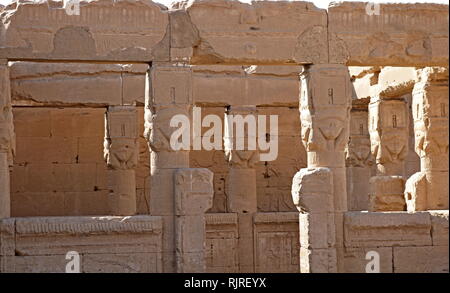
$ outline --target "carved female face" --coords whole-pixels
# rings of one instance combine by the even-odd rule
[[[111,145],[110,152],[112,155],[116,157],[119,162],[123,163],[134,160],[134,158],[136,150],[136,143],[134,139],[126,138],[123,138],[119,139],[115,139]]]

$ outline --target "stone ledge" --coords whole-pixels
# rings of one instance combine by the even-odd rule
[[[270,212],[266,213],[256,213],[254,217],[254,223],[257,224],[288,223],[298,223],[299,221],[299,213],[297,212]]]
[[[235,213],[206,213],[205,216],[206,225],[237,225],[237,214]]]
[[[98,217],[44,217],[22,218],[16,218],[16,233],[24,235],[27,234],[42,234],[46,235],[53,234],[67,234],[76,235],[80,234],[111,233],[147,233],[152,232],[158,234],[162,232],[162,222],[159,217],[151,216],[143,216],[121,217],[112,216]]]
[[[405,212],[347,212],[344,216],[344,234],[346,247],[373,247],[406,246],[427,246],[432,244],[431,237],[431,223],[430,214],[426,212],[409,213]]]

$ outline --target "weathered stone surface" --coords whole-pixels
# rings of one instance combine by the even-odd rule
[[[206,228],[206,245],[205,249],[206,261],[206,271],[211,273],[218,272],[225,272],[234,273],[239,272],[238,245],[238,236],[239,238],[237,223],[238,225],[238,218],[236,213],[210,213],[205,214]]]
[[[86,254],[82,255],[82,272],[87,273],[150,273],[161,272],[161,255],[157,253],[130,253],[128,254]]]
[[[19,218],[15,219],[16,227],[15,236],[16,250],[16,254],[26,256],[31,255],[46,255],[59,254],[64,255],[69,251],[77,251],[81,254],[86,253],[135,253],[139,252],[146,253],[157,253],[161,251],[161,243],[162,223],[160,217],[146,216],[136,216],[132,217],[51,217]],[[49,239],[58,239],[56,241]]]
[[[403,177],[399,176],[375,176],[370,178],[369,185],[369,201],[368,210],[373,212],[394,211],[402,211],[406,210],[406,206],[405,199],[403,194],[404,188],[404,181]]]
[[[300,260],[304,259],[306,261],[300,263],[300,273],[336,273],[337,269],[336,262],[337,264],[336,248],[324,249],[309,249],[301,247],[300,250]]]
[[[302,1],[257,1],[247,5],[237,1],[211,0],[186,1],[173,4],[170,10],[146,0],[81,0],[81,15],[68,15],[59,1],[50,0],[37,3],[21,0],[0,9],[0,220],[0,268],[1,272],[63,272],[67,250],[79,250],[84,272],[365,272],[368,251],[380,252],[382,272],[421,271],[448,271],[448,176],[448,67],[428,67],[448,64],[448,6],[429,4],[383,4],[378,16],[371,3],[333,3],[328,12]],[[268,130],[254,134],[249,128],[230,133],[230,114],[278,115],[278,134]],[[203,116],[214,114],[221,129],[217,150],[197,150],[199,138],[206,138],[208,129],[194,127],[200,106]],[[278,141],[276,160],[263,159],[265,148],[237,149],[230,142],[255,138]],[[169,141],[176,128],[169,125],[175,114],[191,125],[189,144],[178,151]],[[138,213],[158,217],[121,217]],[[404,210],[406,201],[409,212],[360,212]],[[26,217],[6,219],[11,200],[11,215]],[[365,65],[356,69],[347,65]]]
[[[0,51],[0,56],[17,59],[93,60],[116,61],[136,61],[169,60],[169,39],[167,32],[169,18],[165,7],[146,0],[132,1],[128,0],[114,1],[110,0],[92,1],[80,1],[80,8],[79,15],[69,15],[63,7],[63,2],[50,0],[38,2],[19,1],[7,6],[1,13],[1,33],[2,45]]]
[[[10,216],[10,181],[9,166],[13,166],[13,160],[16,149],[15,148],[15,137],[13,121],[13,116],[11,102],[9,68],[6,60],[0,58],[0,219],[5,218]]]
[[[348,210],[367,210],[368,208],[369,196],[369,187],[367,183],[371,176],[371,171],[374,161],[371,155],[371,149],[370,138],[368,130],[368,99],[353,99],[350,120],[350,135],[348,144],[346,148],[346,153],[347,193],[347,202]]]
[[[250,5],[236,1],[207,1],[202,0],[189,3],[186,7],[177,7],[185,8],[194,28],[189,34],[190,40],[182,46],[188,48],[192,46],[194,49],[191,56],[186,56],[193,63],[233,63],[237,62],[249,64],[264,64],[276,63],[280,64],[299,63],[326,63],[328,58],[327,45],[327,18],[326,11],[315,7],[312,3],[304,2],[282,2],[276,3],[268,1],[255,2]],[[179,39],[176,33],[172,41]]]
[[[15,220],[10,218],[0,219],[0,256],[11,256],[15,255]]]
[[[449,246],[449,210],[443,210],[441,211],[430,211],[432,228],[431,233],[433,246]]]
[[[196,169],[192,168],[188,169],[178,169],[175,173],[175,187],[175,231],[176,271],[180,273],[189,272],[205,272],[206,266],[204,253],[205,245],[205,221],[204,216],[206,211],[212,207],[213,190],[213,173],[207,169]]]
[[[301,138],[307,152],[308,168],[315,168],[326,167],[332,171],[333,191],[327,208],[339,216],[328,223],[336,241],[333,247],[336,258],[336,263],[329,266],[330,269],[336,267],[336,271],[343,271],[343,242],[342,219],[341,214],[348,210],[345,162],[345,151],[348,143],[350,130],[350,116],[352,92],[349,73],[346,67],[334,64],[324,64],[320,65],[305,66],[304,71],[300,74],[301,88],[299,107],[301,123]],[[305,261],[314,260],[315,257],[309,259],[310,254],[305,254]],[[317,251],[320,255],[322,252]]]
[[[104,157],[108,167],[108,189],[110,192],[110,210],[115,215],[132,215],[136,214],[136,178],[135,169],[138,163],[139,148],[138,144],[137,123],[136,110],[134,106],[119,106],[115,107],[109,107],[105,117],[105,124]]]
[[[67,263],[66,252],[75,251],[80,255],[81,272],[161,272],[161,219],[157,217],[143,216],[136,217],[76,217],[14,218],[0,221],[0,243],[2,259],[2,272],[65,272]]]
[[[13,256],[3,257],[4,267],[1,273],[65,273],[66,269],[66,265],[70,261],[65,258],[66,254],[61,254],[59,255],[50,255],[28,256]],[[82,261],[82,258],[79,259]]]
[[[82,63],[52,63],[30,62],[13,62],[11,66],[11,84],[12,98],[14,105],[28,106],[32,105],[41,106],[45,105],[58,106],[71,106],[75,105],[96,106],[144,103],[144,96],[145,74],[148,64],[104,64]]]
[[[363,248],[360,247],[356,248],[345,248],[345,271],[348,273],[366,273],[366,267],[370,259],[366,259],[367,253],[372,251],[378,253],[380,257],[379,259],[380,269],[380,273],[393,273],[393,248],[389,247],[365,247]]]
[[[311,213],[323,213],[332,212],[334,206],[332,198],[333,186],[332,173],[330,169],[326,168],[303,168],[294,176],[292,186],[292,195],[294,204],[299,211]]]
[[[369,117],[368,126],[371,144],[371,151],[376,163],[377,171],[377,175],[371,178],[369,182],[369,211],[401,211],[405,210],[404,196],[402,196],[404,189],[404,179],[405,167],[404,162],[409,150],[408,146],[409,140],[407,103],[405,99],[396,95],[392,98],[381,94],[371,97],[369,107]]]
[[[270,66],[266,65],[242,66],[221,65],[211,66],[201,66],[197,65],[193,67],[193,98],[196,104],[209,106],[246,105],[269,106],[297,106],[300,87],[298,78],[298,74],[301,70],[301,66]]]
[[[283,213],[257,213],[254,217],[255,229],[254,231],[255,235],[254,239],[256,247],[255,254],[255,271],[261,273],[269,272],[284,273],[292,272],[296,273],[299,272],[299,246],[298,235],[299,231],[298,220],[298,214],[295,212],[287,212]]]
[[[448,246],[424,246],[422,247],[393,247],[394,269],[395,273],[449,273],[449,251]]]
[[[330,63],[341,63],[353,66],[385,65],[392,66],[423,66],[440,65],[445,66],[448,62],[448,6],[436,4],[379,4],[379,11],[375,10],[373,6],[360,2],[343,2],[331,5],[328,9],[328,26]]]
[[[347,212],[344,216],[345,243],[346,247],[376,247],[405,246],[424,246],[432,244],[431,235],[431,221],[430,216],[427,212],[409,214],[405,212]]]
[[[408,119],[406,101],[402,99],[386,99],[380,96],[376,96],[371,98],[369,106],[369,129],[371,144],[371,148],[372,154],[376,161],[377,167],[377,175],[397,175],[402,176],[404,172],[403,162],[408,152]]]
[[[448,126],[448,68],[440,67],[428,67],[418,71],[419,81],[415,84],[412,96],[412,109],[414,122],[415,148],[421,162],[421,170],[409,178],[407,182],[407,190],[405,190],[405,197],[407,204],[408,211],[414,211],[438,209],[447,209],[449,205],[448,170],[448,137],[449,133]]]

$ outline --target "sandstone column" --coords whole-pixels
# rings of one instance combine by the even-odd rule
[[[255,129],[251,131],[248,123],[244,128],[244,124],[237,121],[245,121],[252,123],[257,121],[255,106],[232,106],[227,109],[224,121],[225,125],[224,144],[226,158],[229,163],[229,171],[226,182],[227,206],[229,212],[233,212],[238,214],[238,220],[239,238],[238,242],[239,268],[239,272],[254,272],[253,216],[257,211],[256,172],[254,167],[255,163],[259,161],[259,156],[256,146],[252,147],[250,141],[256,141],[257,134]],[[244,130],[239,132],[238,129]]]
[[[104,156],[108,166],[108,187],[111,191],[110,198],[110,210],[113,215],[120,215],[124,216],[136,214],[136,186],[135,169],[137,165],[139,149],[138,145],[137,122],[136,110],[134,106],[110,106],[106,114],[105,128]]]
[[[145,111],[145,131],[144,135],[148,142],[150,150],[151,182],[150,199],[150,215],[163,216],[163,272],[175,272],[175,232],[174,173],[179,168],[189,168],[189,147],[175,150],[171,146],[170,142],[172,134],[180,128],[170,126],[171,119],[175,116],[190,121],[191,97],[191,67],[173,66],[169,64],[154,64],[147,75],[146,86]]]
[[[448,149],[449,138],[448,121],[448,68],[430,67],[418,71],[419,81],[414,85],[412,106],[414,123],[415,143],[415,149],[421,160],[421,171],[411,176],[406,183],[405,196],[408,211],[441,210],[449,208]]]
[[[205,212],[212,207],[214,191],[213,184],[213,173],[207,169],[201,168],[193,169],[178,169],[175,173],[175,230],[176,238],[175,242],[176,252],[176,272],[181,273],[200,273],[205,272],[206,267],[205,254],[204,256],[206,232],[205,223]]]
[[[303,168],[293,177],[292,191],[293,201],[299,212],[300,256],[300,273],[320,273],[337,272],[336,238],[335,231],[333,192],[333,172],[328,168]]]
[[[377,171],[377,175],[371,178],[369,184],[369,211],[401,211],[405,210],[405,203],[403,195],[404,189],[404,160],[408,153],[408,114],[407,103],[402,97],[398,98],[385,97],[378,95],[371,98],[369,106],[369,129],[371,144],[371,152],[376,161]]]
[[[346,151],[347,181],[348,203],[348,211],[359,211],[368,209],[369,195],[368,183],[370,179],[373,162],[370,150],[370,139],[367,126],[368,116],[368,99],[354,99],[352,102],[350,129],[350,136],[348,145]]]
[[[351,85],[347,67],[342,65],[323,64],[325,65],[312,65],[304,68],[304,71],[300,74],[301,84],[300,111],[301,129],[302,140],[307,152],[308,170],[323,167],[330,168],[332,175],[333,194],[328,205],[328,222],[329,228],[335,236],[336,258],[337,266],[326,265],[330,270],[335,266],[338,272],[343,271],[343,215],[347,210],[347,199],[345,157],[345,149],[349,139],[351,96]],[[310,224],[300,217],[300,226]],[[302,171],[295,176],[303,176]],[[301,262],[308,261],[301,258]],[[328,257],[325,261],[329,264]]]
[[[15,137],[11,102],[10,85],[9,71],[7,63],[7,60],[1,59],[0,62],[0,219],[10,217],[10,172],[9,168],[13,163],[13,156],[15,152]]]

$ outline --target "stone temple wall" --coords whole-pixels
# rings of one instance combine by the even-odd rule
[[[358,273],[365,272],[367,264],[365,257],[368,252],[373,251],[378,253],[380,258],[380,273],[439,273],[448,272],[448,210],[437,211],[410,213],[403,212],[387,213],[373,212],[375,213],[353,212],[347,213],[345,217],[345,271]]]
[[[249,4],[226,0],[202,0],[179,2],[168,8],[148,0],[114,0],[80,1],[80,15],[68,14],[59,0],[36,2],[21,0],[0,9],[0,272],[65,272],[68,252],[79,252],[82,272],[367,272],[368,253],[378,254],[381,272],[448,272],[448,5],[426,4],[381,4],[379,13],[369,14],[365,2],[332,3],[326,11],[304,1],[259,1]],[[278,133],[253,134],[244,130],[242,136],[278,140],[278,155],[272,162],[257,159],[264,150],[235,150],[230,145],[227,115],[278,115]],[[170,118],[183,113],[192,124],[196,109],[201,109],[201,119],[215,113],[223,127],[219,150],[173,149],[169,142],[175,128],[169,126]],[[200,138],[206,136],[206,126],[197,133]]]

